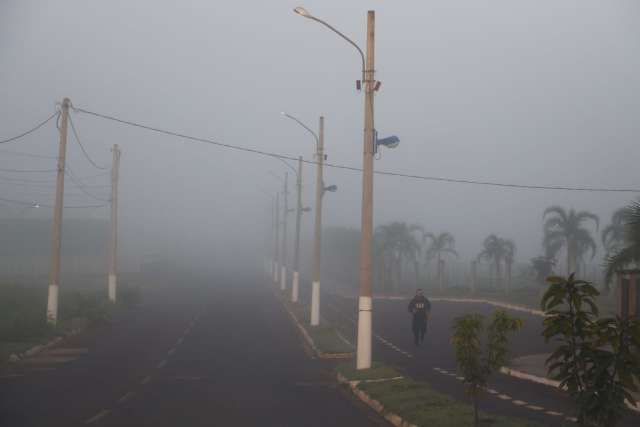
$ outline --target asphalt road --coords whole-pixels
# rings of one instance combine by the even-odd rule
[[[459,315],[473,312],[490,315],[495,308],[485,304],[432,302],[432,315],[429,323],[426,341],[421,347],[415,347],[411,330],[411,318],[407,311],[408,300],[375,300],[373,310],[374,325],[373,358],[397,367],[413,378],[426,380],[435,388],[461,401],[468,401],[460,378],[456,378],[456,365],[452,346],[450,342],[452,320]],[[573,403],[567,395],[555,388],[521,380],[498,373],[491,378],[489,386],[491,392],[485,394],[480,405],[482,410],[491,413],[528,419],[546,426],[567,426],[575,424],[567,419],[574,416]],[[357,314],[356,299],[323,294],[321,313],[330,322],[340,325],[340,329],[347,338],[353,342],[356,330],[354,321]],[[511,313],[525,320],[524,327],[512,340],[512,352],[516,356],[549,352],[551,348],[541,337],[541,318],[521,312]],[[634,414],[625,419],[621,426],[640,426],[640,414]]]
[[[387,425],[385,421],[356,401],[335,383],[329,362],[310,358],[290,320],[265,280],[256,276],[247,276],[241,279],[218,278],[196,288],[175,282],[172,290],[163,290],[145,300],[143,307],[118,319],[112,324],[97,331],[73,337],[53,352],[41,356],[39,362],[15,366],[0,377],[0,425],[9,427],[32,426],[187,426],[358,426]]]

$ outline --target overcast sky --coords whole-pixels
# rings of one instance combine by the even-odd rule
[[[640,121],[639,4],[634,1],[565,0],[507,1],[304,1],[172,1],[0,0],[0,139],[20,133],[49,115],[61,99],[67,95],[75,106],[216,141],[312,159],[313,139],[302,129],[279,114],[283,109],[316,129],[319,115],[326,116],[326,151],[331,162],[360,167],[362,163],[363,95],[354,89],[360,68],[358,52],[324,27],[294,14],[291,8],[302,5],[365,46],[366,10],[376,9],[376,71],[382,87],[376,98],[376,127],[381,137],[394,134],[402,139],[398,149],[383,151],[375,169],[422,175],[539,185],[639,188],[638,168]],[[77,113],[72,116],[88,153],[101,165],[110,165],[112,143],[122,147],[121,196],[122,245],[166,245],[178,250],[194,246],[213,254],[224,250],[230,239],[262,243],[269,197],[280,185],[268,172],[284,173],[285,167],[277,160],[158,135]],[[542,210],[552,204],[594,211],[606,225],[613,210],[633,199],[634,194],[516,190],[376,176],[374,223],[399,220],[422,224],[429,231],[452,231],[465,258],[475,256],[489,232],[515,240],[520,262],[540,253]],[[327,169],[325,181],[340,188],[325,198],[325,225],[360,226],[361,179],[359,173]],[[55,156],[58,142],[55,127],[51,124],[33,135],[0,148],[0,168],[54,169],[56,160],[14,156],[9,150]],[[0,192],[5,198],[51,203],[53,192],[44,185],[27,187],[2,181]],[[79,177],[100,174],[83,158],[77,144],[69,139],[69,163]],[[67,203],[95,204],[69,183]],[[305,204],[313,202],[313,167],[306,165]],[[2,173],[2,177],[42,180],[53,179],[53,174]],[[108,217],[104,209],[66,211],[64,215]],[[108,176],[85,179],[90,184],[108,184]],[[306,234],[312,231],[312,215],[304,217]],[[100,197],[107,197],[108,188],[93,188]],[[0,204],[5,213],[20,211]],[[51,215],[50,208],[37,214]]]

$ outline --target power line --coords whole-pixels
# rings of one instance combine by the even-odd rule
[[[427,176],[388,171],[373,171],[379,175],[392,176],[427,181],[442,182],[507,188],[537,190],[571,191],[588,192],[607,192],[630,193],[640,193],[640,189],[628,188],[571,187],[567,186],[553,186],[504,183],[488,181],[431,176]],[[76,111],[91,115],[100,118],[143,129],[192,141],[206,143],[230,149],[286,160],[296,161],[297,158],[272,152],[218,142],[210,139],[192,136],[181,133],[158,128],[126,120],[76,107],[71,107]],[[361,168],[337,164],[328,163],[324,163],[325,166],[333,168],[361,172]],[[317,164],[317,161],[307,160],[303,160],[304,163],[311,164]]]
[[[31,170],[17,169],[8,169],[0,168],[0,172],[22,173],[47,173],[56,172],[56,169],[35,169]]]
[[[0,140],[0,144],[8,143],[17,140],[34,132],[39,129],[58,115],[58,111],[56,111],[50,116],[46,119],[27,131],[13,137],[7,138],[9,139]]]
[[[56,159],[59,157],[55,156],[41,155],[37,154],[27,153],[10,150],[2,149],[1,151],[0,149],[0,154],[6,154],[18,156],[35,158],[50,159]]]
[[[83,153],[85,158],[96,168],[102,170],[106,170],[109,168],[98,165],[89,155],[85,149],[79,137],[76,129],[73,122],[71,115],[69,115],[69,123],[71,124],[72,132],[76,141],[80,147],[82,152]]]
[[[35,209],[35,205],[40,207],[53,208],[53,205],[37,203],[35,202],[27,202],[19,200],[3,198],[0,198],[0,201],[8,203],[11,203],[26,206],[33,206]],[[107,204],[100,205],[65,205],[64,208],[98,208],[107,206]]]
[[[76,186],[86,195],[98,201],[109,203],[109,200],[103,199],[98,197],[87,190],[86,189],[83,183],[78,179],[70,168],[67,168],[67,170],[65,173]]]

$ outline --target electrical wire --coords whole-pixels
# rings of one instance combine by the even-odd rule
[[[20,169],[8,169],[0,168],[0,172],[21,173],[47,173],[56,172],[56,169],[45,169],[47,170],[41,169],[28,170]]]
[[[55,206],[48,204],[44,204],[32,202],[27,202],[19,200],[3,198],[0,197],[0,201],[3,202],[16,204],[26,206],[35,206],[36,205],[40,207],[52,208]],[[107,204],[100,205],[65,205],[64,208],[98,208],[107,206]]]
[[[71,115],[69,115],[69,122],[71,126],[72,132],[76,141],[80,147],[83,154],[86,159],[96,168],[102,170],[108,170],[108,167],[104,167],[99,165],[90,157],[88,153],[85,149],[79,137],[78,133],[76,129],[73,121]]]
[[[65,173],[70,179],[85,195],[98,201],[109,203],[111,200],[101,198],[97,196],[86,190],[85,186],[75,175],[71,169],[68,166]]]
[[[32,133],[36,131],[42,127],[54,118],[58,116],[59,112],[57,111],[50,116],[46,119],[27,131],[13,137],[7,138],[9,139],[0,140],[0,144],[8,143],[19,139]]]
[[[10,150],[2,149],[1,151],[0,149],[0,154],[5,154],[17,156],[36,158],[49,159],[56,159],[59,157],[55,156],[41,155],[37,154],[27,153]]]
[[[496,182],[433,176],[427,176],[388,171],[374,171],[376,175],[392,176],[425,181],[442,182],[506,188],[536,190],[570,191],[583,192],[605,192],[628,193],[640,193],[640,189],[630,188],[579,187],[535,185]],[[297,158],[276,153],[219,142],[209,139],[187,135],[177,132],[162,129],[134,122],[76,107],[72,107],[77,111],[100,118],[139,128],[196,142],[206,143],[226,148],[260,155],[288,160],[296,161]],[[330,163],[324,163],[325,166],[333,168],[361,172],[361,168],[338,164]],[[317,164],[318,162],[310,160],[303,160],[304,163],[311,164]]]

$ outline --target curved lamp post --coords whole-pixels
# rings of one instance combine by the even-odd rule
[[[375,151],[378,145],[374,129],[374,92],[380,89],[380,83],[374,79],[374,46],[375,11],[368,11],[367,20],[367,42],[366,57],[357,44],[326,22],[314,16],[302,7],[298,7],[293,10],[298,15],[317,22],[331,30],[357,49],[362,61],[362,81],[365,91],[364,112],[364,135],[362,197],[362,202],[360,260],[360,279],[358,309],[357,357],[356,364],[357,369],[366,369],[371,367],[372,315],[372,252],[373,217],[372,213],[373,201],[373,163]],[[360,82],[357,82],[357,88],[361,87]]]
[[[283,112],[282,115],[296,122],[314,137],[316,144],[316,162],[317,166],[316,183],[315,222],[314,227],[314,260],[312,281],[311,308],[310,324],[318,327],[320,319],[320,276],[321,254],[322,203],[323,197],[325,191],[335,191],[338,187],[330,185],[333,189],[324,186],[323,175],[323,166],[325,158],[324,151],[324,118],[322,115],[319,120],[319,135],[298,119],[288,114]],[[297,269],[294,275],[294,285],[298,284],[298,275]]]

